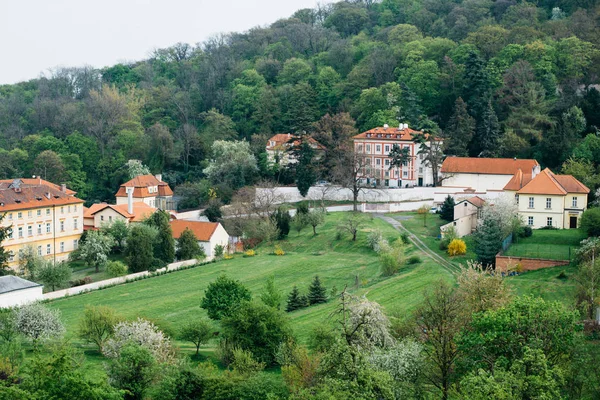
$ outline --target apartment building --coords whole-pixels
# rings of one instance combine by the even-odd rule
[[[9,266],[15,270],[18,266],[20,257],[26,245],[32,247],[37,254],[51,260],[58,261],[66,260],[71,252],[77,248],[83,231],[83,205],[84,201],[76,197],[76,192],[67,189],[65,185],[57,185],[38,178],[28,179],[0,180],[0,212],[4,217],[1,224],[6,227],[12,227],[9,236],[2,244],[9,255]]]
[[[423,133],[409,128],[407,124],[400,124],[398,128],[386,125],[362,133],[353,137],[355,152],[365,157],[363,177],[368,183],[374,186],[397,187],[429,186],[433,185],[434,181],[432,169],[426,165],[420,152],[422,146],[427,146],[427,144],[414,143],[415,135]],[[395,144],[402,149],[408,149],[409,160],[399,167],[390,168],[391,160],[389,154]]]
[[[151,207],[163,210],[176,210],[176,205],[173,198],[173,192],[167,183],[162,181],[162,175],[141,175],[134,178],[129,181],[122,184],[116,194],[116,205],[127,205],[129,201],[128,188],[133,188],[132,196],[134,202],[143,202]]]

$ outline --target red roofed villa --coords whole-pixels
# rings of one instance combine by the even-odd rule
[[[127,189],[132,190],[132,196],[133,202],[143,202],[151,207],[163,210],[172,210],[176,209],[173,200],[173,192],[167,183],[162,181],[162,175],[140,175],[122,184],[116,194],[116,201],[117,205],[128,204],[128,193]]]
[[[294,156],[289,153],[289,151],[292,147],[296,147],[300,145],[302,140],[306,140],[309,144],[317,153],[317,158],[326,148],[313,138],[309,136],[300,137],[300,136],[288,133],[286,134],[276,134],[269,139],[266,146],[266,150],[269,163],[277,163],[283,166],[288,164],[297,162]]]
[[[173,233],[173,237],[178,240],[185,229],[190,229],[195,234],[199,244],[204,250],[208,260],[213,260],[215,253],[215,247],[218,245],[224,246],[226,250],[229,243],[229,236],[228,234],[220,223],[205,222],[201,221],[177,220],[173,220],[170,222]]]

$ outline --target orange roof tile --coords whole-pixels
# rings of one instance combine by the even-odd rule
[[[506,175],[514,175],[520,169],[526,173],[531,173],[528,171],[533,171],[534,167],[539,166],[538,162],[533,159],[494,158],[483,158],[455,157],[451,156],[446,158],[442,164],[441,173],[462,173],[483,174]]]
[[[141,198],[161,196],[172,196],[173,192],[166,182],[158,180],[154,175],[140,175],[122,184],[117,192],[116,197],[127,197],[126,187],[134,187],[133,198]],[[155,185],[158,189],[158,193],[151,193],[148,191],[148,187],[154,187]]]
[[[511,179],[503,189],[511,191],[517,191],[519,190],[532,180],[532,174],[530,173],[524,174],[522,170],[518,169],[517,171]]]
[[[372,129],[354,136],[353,139],[366,139],[371,138],[381,140],[392,140],[413,141],[416,135],[424,133],[421,131],[417,131],[410,128],[402,128],[402,129],[394,127],[378,127],[373,129]]]
[[[133,214],[128,213],[128,204],[114,205],[108,204],[106,203],[94,204],[88,209],[84,215],[84,218],[93,218],[94,214],[107,208],[111,208],[112,209],[126,218],[131,222],[141,222],[158,210],[150,206],[145,203],[141,202],[133,202]]]
[[[518,191],[519,194],[530,194],[565,195],[568,193],[589,193],[589,189],[572,176],[568,175],[555,175],[550,169],[546,168],[541,173],[537,175],[527,184]]]
[[[173,233],[174,238],[178,239],[186,228],[190,229],[195,235],[199,241],[209,241],[215,231],[219,225],[219,223],[206,222],[198,221],[176,220],[172,220],[170,223]]]
[[[299,136],[290,134],[276,134],[269,139],[267,143],[266,150],[284,150],[288,148],[293,146],[297,146],[301,143],[301,139]],[[319,150],[323,150],[326,148],[313,138],[309,136],[305,136],[306,140],[314,147]],[[289,142],[293,140],[292,144]]]
[[[8,211],[21,210],[31,208],[38,208],[83,203],[84,201],[76,197],[74,191],[67,189],[63,192],[60,186],[38,178],[30,179],[0,180],[0,212]]]

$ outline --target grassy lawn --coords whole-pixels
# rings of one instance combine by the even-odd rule
[[[584,232],[578,229],[570,230],[534,230],[532,236],[527,238],[521,238],[517,243],[513,243],[504,254],[508,256],[521,257],[542,258],[558,260],[568,260],[572,258],[574,250],[579,246],[580,241],[587,237]]]
[[[440,227],[448,222],[440,218],[438,214],[427,214],[426,226],[424,226],[423,216],[413,212],[402,212],[388,215],[399,220],[402,225],[422,240],[429,248],[450,261],[456,264],[461,264],[466,265],[466,262],[475,258],[473,239],[471,235],[466,236],[460,239],[464,240],[467,246],[467,253],[462,256],[457,256],[451,257],[443,250],[439,249],[440,239]]]
[[[432,283],[440,279],[453,280],[451,274],[412,247],[407,250],[408,255],[420,255],[422,263],[404,267],[397,275],[387,278],[381,276],[378,255],[367,246],[366,237],[369,230],[379,229],[388,240],[394,241],[400,234],[384,221],[374,219],[361,229],[356,242],[352,242],[347,235],[341,239],[336,239],[337,228],[345,213],[332,213],[327,216],[325,224],[317,228],[318,236],[312,236],[312,229],[305,229],[299,235],[294,231],[290,232],[288,239],[279,243],[287,254],[279,257],[269,254],[274,247],[265,245],[258,248],[258,256],[245,258],[238,255],[233,260],[226,260],[195,268],[58,300],[49,303],[50,307],[60,309],[67,328],[67,335],[79,348],[88,349],[76,336],[76,328],[85,305],[104,305],[112,307],[127,318],[145,317],[150,319],[166,330],[175,331],[188,320],[207,315],[199,305],[207,285],[223,273],[244,283],[252,292],[255,297],[260,293],[267,277],[274,275],[276,285],[286,297],[295,284],[302,290],[306,291],[313,277],[318,274],[325,286],[338,292],[346,286],[353,292],[380,303],[388,313],[407,314],[422,300],[422,293]],[[301,342],[305,342],[314,326],[333,323],[331,316],[337,304],[334,300],[324,304],[289,313],[295,334]],[[87,350],[88,368],[100,373],[103,358],[95,351]],[[192,346],[186,343],[177,343],[183,352],[191,352]]]
[[[506,278],[509,285],[514,290],[516,295],[531,295],[538,296],[550,301],[559,301],[569,305],[573,305],[575,296],[575,286],[574,275],[576,272],[576,266],[561,266],[526,272],[520,275]]]

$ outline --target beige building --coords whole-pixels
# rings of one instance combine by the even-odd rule
[[[455,231],[458,237],[462,237],[471,234],[476,230],[478,221],[481,216],[481,211],[485,202],[481,197],[475,196],[470,198],[460,201],[454,206],[454,220],[451,222],[440,227],[442,235],[450,228],[454,228]]]
[[[203,248],[208,260],[212,260],[214,257],[216,245],[222,245],[226,251],[229,244],[229,235],[220,223],[205,222],[201,221],[173,220],[170,222],[173,233],[173,237],[178,240],[185,229],[190,229],[194,234],[198,240],[199,245]]]
[[[116,205],[127,205],[129,196],[127,190],[133,190],[131,194],[134,203],[139,202],[143,202],[151,207],[163,210],[175,210],[176,208],[173,199],[173,192],[166,182],[162,182],[162,175],[140,175],[121,185],[116,195]]]
[[[29,246],[41,256],[54,261],[62,261],[68,259],[69,254],[78,247],[79,240],[83,232],[83,223],[84,201],[76,197],[76,192],[67,189],[65,185],[58,185],[38,178],[28,179],[0,180],[0,212],[4,217],[1,224],[12,228],[8,238],[1,244],[9,254],[9,266],[14,269],[18,268],[20,258],[25,247]]]
[[[533,177],[518,170],[508,184],[504,187],[505,192],[513,194],[518,206],[518,211],[526,225],[536,228],[551,226],[562,229],[573,229],[578,227],[581,216],[587,208],[587,198],[590,190],[584,185],[571,175],[557,175],[547,168]]]
[[[85,210],[84,215],[84,226],[86,230],[91,229],[98,229],[104,226],[109,226],[116,221],[120,220],[128,224],[141,222],[158,210],[142,202],[138,202],[132,204],[130,209],[127,204],[117,205],[113,205],[105,203],[95,204]]]

